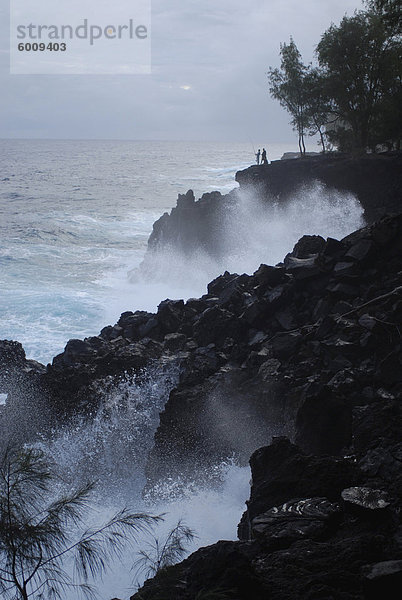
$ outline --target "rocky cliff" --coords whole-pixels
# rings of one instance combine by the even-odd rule
[[[259,167],[255,166],[237,173],[236,178],[241,188],[245,189],[249,188],[256,189],[261,196],[266,198],[273,197],[285,202],[299,187],[313,181],[320,181],[328,187],[344,192],[350,192],[356,196],[364,209],[366,222],[371,223],[388,213],[400,213],[402,209],[401,204],[400,191],[402,183],[402,152],[391,152],[380,154],[369,154],[354,156],[337,153],[284,161],[274,161],[270,165]]]
[[[275,161],[269,165],[253,166],[236,174],[236,179],[240,187],[225,195],[215,192],[204,194],[197,202],[191,190],[184,195],[179,195],[177,205],[170,214],[166,213],[156,222],[149,240],[149,252],[162,248],[172,248],[188,254],[200,250],[218,259],[224,257],[226,252],[221,233],[224,220],[228,213],[235,206],[243,192],[250,193],[264,203],[271,204],[275,203],[286,204],[297,192],[303,193],[303,188],[319,181],[330,189],[354,194],[364,209],[365,220],[369,224],[387,214],[398,214],[402,211],[400,193],[402,182],[402,152],[354,156],[339,154],[320,155],[293,160]],[[232,221],[232,227],[237,226]]]
[[[270,445],[258,449],[251,457],[252,487],[247,510],[239,526],[239,542],[223,541],[199,550],[180,564],[167,569],[148,582],[131,600],[216,598],[237,600],[356,599],[398,598],[402,576],[402,529],[400,520],[402,496],[402,422],[401,418],[402,376],[401,330],[402,316],[402,216],[386,218],[339,241],[317,237],[302,238],[280,267],[261,266],[252,276],[225,274],[210,284],[204,301],[214,303],[194,318],[191,332],[196,345],[202,343],[201,356],[209,358],[208,370],[190,369],[196,379],[184,377],[165,407],[149,464],[150,480],[162,477],[182,464],[180,457],[210,461],[214,452],[223,450],[213,445],[214,421],[204,422],[217,388],[219,401],[233,406],[235,419],[215,425],[217,433],[235,423],[235,434],[254,435],[254,425],[246,420],[251,409],[259,410],[260,423],[268,436],[288,426],[294,417],[294,444],[284,437],[275,437]],[[222,393],[222,380],[231,372],[241,379]]]
[[[64,351],[46,368],[26,359],[20,343],[0,341],[0,393],[8,393],[7,405],[0,411],[0,427],[23,437],[53,422],[80,412],[90,418],[105,388],[121,378],[140,373],[145,366],[169,359],[181,363],[181,375],[164,409],[147,464],[147,495],[167,478],[185,481],[202,477],[213,482],[218,462],[234,454],[243,465],[251,458],[252,486],[248,508],[239,526],[239,540],[201,549],[181,564],[163,571],[132,598],[136,600],[215,598],[239,600],[260,599],[353,599],[396,598],[392,587],[402,579],[402,529],[400,519],[402,504],[402,425],[401,414],[402,376],[401,335],[402,309],[402,215],[388,216],[340,240],[305,235],[278,266],[262,265],[251,275],[226,272],[208,285],[207,295],[192,300],[164,300],[156,313],[124,312],[116,325],[105,327],[97,337],[69,341]],[[188,193],[176,213],[196,204]],[[29,417],[39,411],[34,399],[41,397],[40,422]],[[208,195],[206,205],[217,200]]]
[[[134,372],[151,361],[169,356],[181,361],[182,373],[177,388],[173,390],[163,413],[148,464],[148,494],[164,477],[191,478],[205,472],[205,478],[213,478],[214,466],[225,456],[236,454],[243,463],[251,456],[253,484],[248,508],[239,527],[240,542],[221,542],[196,554],[147,583],[135,599],[165,598],[187,600],[210,593],[219,598],[247,599],[272,598],[377,598],[379,593],[393,599],[392,584],[400,581],[402,570],[401,501],[402,497],[401,344],[402,300],[401,294],[402,216],[388,217],[339,241],[312,236],[303,237],[279,267],[261,266],[252,276],[226,273],[209,284],[207,294],[198,300],[162,302],[156,314],[126,312],[115,326],[105,328],[98,337],[68,343],[65,350],[47,369],[26,359],[19,343],[1,342],[2,386],[10,395],[2,416],[17,408],[20,390],[42,390],[48,404],[43,410],[65,417],[73,411],[89,411],[97,402],[99,390],[123,373]],[[30,406],[22,409],[28,422]]]

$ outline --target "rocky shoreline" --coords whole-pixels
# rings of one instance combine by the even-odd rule
[[[216,367],[229,346],[228,361],[213,374],[203,371],[206,388],[184,380],[171,395],[161,419],[149,465],[150,479],[170,473],[182,454],[191,457],[221,452],[212,441],[213,418],[200,439],[189,436],[188,422],[205,417],[210,395],[229,375],[239,370],[243,377],[232,392],[241,396],[249,409],[262,410],[258,417],[268,432],[279,431],[294,418],[294,444],[282,436],[255,452],[250,459],[253,483],[248,508],[239,527],[240,542],[223,542],[199,551],[182,563],[150,580],[133,599],[170,598],[191,599],[201,592],[219,591],[222,598],[377,598],[379,593],[388,598],[397,598],[392,586],[402,578],[402,545],[400,515],[402,494],[401,345],[402,288],[401,284],[402,216],[386,218],[339,241],[305,236],[280,267],[261,266],[253,276],[225,274],[210,284],[205,301],[215,298],[215,305],[194,319],[193,335],[202,330],[202,342],[209,358],[208,368]],[[230,399],[245,431],[249,425],[241,417],[241,401]],[[233,317],[239,326],[231,328]]]
[[[318,183],[337,192],[354,194],[364,210],[365,223],[371,224],[386,214],[399,214],[402,210],[400,192],[402,188],[402,152],[395,152],[354,156],[338,153],[288,160],[275,161],[268,165],[253,166],[235,174],[239,187],[224,195],[219,192],[204,193],[197,202],[191,190],[179,196],[176,207],[172,209],[171,214],[166,213],[155,223],[148,244],[148,251],[150,255],[159,249],[174,249],[189,255],[201,250],[215,259],[226,259],[228,250],[222,242],[221,230],[226,218],[241,199],[241,195],[249,193],[263,204],[272,205],[286,205],[292,197],[299,192],[303,195],[308,187]],[[236,221],[231,220],[231,226],[236,229]],[[241,223],[237,223],[240,232]]]
[[[138,374],[147,364],[167,358],[177,360],[182,367],[179,382],[164,408],[147,465],[147,495],[165,479],[174,477],[187,482],[193,478],[214,482],[217,463],[234,455],[241,464],[246,464],[251,453],[252,487],[247,509],[239,526],[239,542],[224,541],[200,550],[178,565],[165,569],[145,585],[131,600],[225,598],[234,600],[353,599],[396,598],[395,585],[402,582],[402,530],[400,518],[402,505],[402,367],[401,344],[402,310],[402,214],[387,215],[341,240],[305,235],[278,266],[262,265],[251,275],[226,272],[208,285],[208,293],[198,299],[162,301],[156,313],[124,312],[116,325],[105,327],[97,337],[69,341],[64,352],[46,367],[27,360],[19,342],[0,341],[0,392],[8,394],[7,404],[0,413],[0,426],[25,439],[58,420],[67,420],[79,411],[89,416],[99,401],[101,390],[123,375]],[[190,193],[180,196],[176,212],[156,224],[149,245],[171,243],[172,237],[186,244],[205,239],[190,236],[203,229],[223,197],[209,194],[197,204]],[[265,169],[253,167],[240,177],[243,185],[255,185],[254,171],[265,180]],[[393,205],[385,193],[377,203],[391,210]],[[194,211],[203,211],[204,218],[193,222]],[[41,397],[40,411],[33,399]]]

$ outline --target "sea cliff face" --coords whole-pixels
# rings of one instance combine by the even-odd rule
[[[136,600],[215,598],[247,599],[354,599],[395,598],[392,585],[402,579],[402,472],[402,427],[401,412],[402,378],[401,331],[402,313],[402,215],[386,216],[341,240],[305,235],[278,266],[262,265],[251,275],[226,272],[209,284],[207,294],[194,300],[163,300],[156,313],[125,311],[116,325],[105,327],[97,337],[69,341],[64,351],[47,367],[26,359],[20,343],[0,341],[0,392],[9,394],[0,414],[0,426],[19,439],[34,438],[37,432],[79,413],[90,419],[106,387],[121,378],[140,373],[145,366],[170,360],[181,364],[180,378],[162,413],[153,448],[148,456],[146,494],[151,495],[159,485],[173,477],[184,482],[202,478],[214,484],[217,463],[233,455],[244,465],[250,458],[252,481],[250,501],[239,526],[239,542],[222,542],[198,551],[181,564],[161,572],[132,597]],[[191,193],[180,197],[177,211],[157,224],[149,245],[171,243],[173,234],[183,244],[193,244],[195,231],[211,233],[214,216],[230,198],[211,195],[196,203]],[[239,177],[249,186],[255,171],[265,182],[265,167],[253,167]],[[205,211],[202,229],[192,222],[196,211]],[[39,412],[34,399],[41,397],[40,420],[31,417]],[[379,197],[379,206],[390,204]]]
[[[204,194],[197,202],[191,190],[184,195],[179,195],[177,205],[170,214],[166,213],[155,223],[148,245],[150,254],[159,248],[172,248],[184,253],[190,254],[200,250],[214,258],[221,259],[227,251],[222,242],[221,227],[225,217],[238,201],[241,193],[249,193],[263,203],[285,205],[297,193],[304,194],[303,189],[319,181],[330,190],[354,194],[363,208],[365,221],[370,224],[387,214],[398,214],[402,211],[400,193],[402,185],[402,152],[373,155],[354,156],[338,154],[321,155],[292,160],[275,161],[268,165],[253,166],[236,174],[236,179],[240,187],[225,195],[215,192]],[[235,228],[237,223],[230,223]],[[239,230],[242,223],[238,223]]]
[[[401,504],[402,496],[401,451],[402,417],[400,400],[402,396],[401,344],[402,290],[401,282],[402,216],[386,218],[339,241],[310,236],[302,238],[280,267],[261,266],[252,276],[239,276],[227,273],[210,284],[203,302],[211,302],[186,330],[198,346],[202,343],[201,355],[208,359],[208,371],[191,370],[171,395],[163,413],[148,466],[150,483],[181,464],[180,455],[210,462],[214,452],[223,449],[212,444],[213,419],[204,427],[211,399],[229,373],[240,378],[230,382],[222,401],[232,404],[236,435],[254,436],[254,429],[241,412],[256,410],[267,436],[287,429],[295,444],[283,436],[256,450],[251,457],[252,485],[248,507],[239,526],[239,542],[223,542],[201,549],[180,564],[165,570],[149,581],[131,600],[164,598],[186,600],[203,597],[262,600],[268,598],[284,600],[297,598],[372,599],[380,597],[397,598],[396,586],[402,578]]]
[[[261,197],[273,197],[282,202],[286,201],[299,187],[307,184],[312,181],[320,181],[328,187],[343,192],[349,192],[355,195],[364,209],[364,215],[367,223],[372,223],[380,218],[385,214],[393,213],[397,214],[402,211],[400,192],[402,184],[402,152],[397,152],[380,154],[369,154],[353,156],[337,153],[284,161],[274,161],[270,165],[259,167],[255,166],[237,173],[236,180],[243,189],[251,188],[259,193]]]

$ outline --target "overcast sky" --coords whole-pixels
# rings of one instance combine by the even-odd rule
[[[9,75],[9,9],[6,0],[1,0],[0,15],[0,90],[0,138],[75,138],[152,139],[247,141],[262,137],[272,142],[286,142],[294,139],[287,114],[276,101],[269,98],[266,73],[269,66],[279,66],[279,44],[292,35],[306,63],[311,61],[321,34],[333,22],[337,24],[345,13],[350,15],[362,6],[360,0],[257,0],[253,3],[243,0],[152,0],[152,75]],[[45,0],[54,6],[55,0]]]

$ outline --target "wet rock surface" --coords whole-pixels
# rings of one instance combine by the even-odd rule
[[[236,179],[243,188],[251,187],[258,190],[261,196],[272,196],[284,201],[301,186],[312,181],[319,181],[330,188],[355,194],[365,211],[365,218],[370,224],[387,213],[401,213],[401,203],[400,192],[402,181],[401,169],[402,153],[398,152],[389,153],[354,156],[338,153],[285,161],[275,161],[267,166],[249,168],[236,174]]]
[[[402,553],[401,502],[402,498],[401,391],[401,224],[401,216],[387,218],[340,241],[303,239],[280,267],[261,266],[251,278],[227,273],[210,284],[209,293],[225,311],[211,317],[231,321],[234,315],[243,331],[230,343],[215,326],[204,332],[203,343],[211,343],[209,352],[227,355],[228,361],[217,371],[224,380],[237,374],[229,386],[238,393],[242,383],[251,396],[241,393],[251,407],[258,397],[269,436],[281,431],[280,414],[288,424],[294,416],[294,427],[287,434],[293,441],[281,436],[254,452],[251,458],[252,482],[250,499],[238,529],[239,542],[222,542],[197,552],[185,561],[146,583],[134,599],[178,598],[191,600],[208,592],[222,598],[341,599],[396,598],[395,583],[400,580]],[[163,421],[168,414],[180,436],[181,450],[186,429],[181,427],[180,415],[188,410],[193,422],[203,413],[209,397],[204,384],[197,394],[198,403],[184,401],[182,380],[179,399],[174,392],[168,401],[149,464],[149,477],[152,482],[156,465],[169,464],[163,450],[169,429]],[[294,260],[302,261],[314,250],[315,258],[299,268],[309,273],[313,262],[318,272],[302,278],[294,272]],[[218,380],[215,372],[204,380],[216,389]],[[184,449],[191,455],[190,445]]]
[[[388,153],[354,156],[338,153],[301,158],[296,160],[274,161],[268,165],[253,166],[236,173],[236,180],[240,186],[239,190],[235,189],[224,196],[218,192],[206,193],[197,202],[192,191],[179,195],[176,206],[170,214],[166,213],[155,223],[148,244],[149,252],[159,249],[176,250],[187,255],[196,252],[201,251],[219,260],[227,254],[220,231],[226,218],[239,201],[239,192],[251,193],[263,203],[285,205],[294,195],[312,184],[320,183],[330,190],[354,194],[364,209],[365,222],[371,224],[387,214],[399,214],[402,210],[400,191],[402,184],[402,152],[388,152]],[[293,254],[294,258],[305,259],[321,250],[322,240],[319,236],[308,236],[312,238],[307,246],[302,240],[300,247],[304,252],[300,253],[298,246]],[[364,240],[348,257],[362,259],[371,249]],[[233,229],[237,226],[232,218],[230,222]]]
[[[207,293],[201,299],[163,301],[155,315],[142,311],[123,313],[116,325],[105,327],[98,336],[68,342],[64,351],[46,367],[27,360],[20,343],[0,342],[0,393],[8,395],[0,414],[3,435],[10,422],[23,421],[22,436],[32,435],[41,427],[33,418],[38,396],[43,400],[40,415],[64,422],[76,413],[89,415],[97,408],[104,386],[168,359],[181,363],[181,375],[165,406],[147,464],[147,495],[171,477],[186,482],[204,476],[206,481],[216,480],[216,466],[223,459],[234,456],[243,465],[251,458],[252,480],[251,496],[239,528],[240,542],[224,542],[199,550],[181,564],[162,572],[135,595],[134,600],[163,598],[189,600],[205,597],[240,599],[373,599],[380,589],[391,590],[393,582],[400,580],[402,554],[401,501],[402,497],[401,340],[402,306],[402,216],[389,216],[340,240],[305,235],[279,267],[261,265],[253,275],[225,273],[209,284]],[[190,210],[194,199],[188,194],[180,200],[185,210]],[[207,197],[204,204],[217,200]]]

